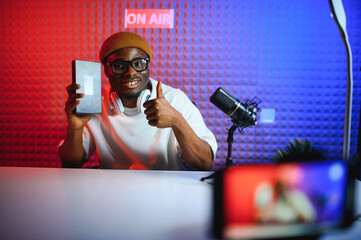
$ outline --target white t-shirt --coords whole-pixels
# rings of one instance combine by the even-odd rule
[[[184,170],[183,161],[179,153],[180,149],[172,128],[158,128],[149,125],[144,113],[138,112],[137,108],[126,108],[122,114],[115,111],[109,97],[110,90],[110,86],[106,86],[103,90],[102,95],[104,98],[102,105],[102,114],[94,115],[90,121],[86,124],[83,134],[83,145],[87,159],[95,150],[98,156],[100,168],[130,169],[177,170]],[[210,146],[215,157],[217,147],[216,139],[213,134],[206,126],[200,112],[197,108],[181,90],[162,84],[162,90],[165,98],[175,109],[181,113],[198,137],[207,142]],[[150,99],[155,99],[157,94],[156,91],[157,81],[150,79],[152,86],[151,96]]]

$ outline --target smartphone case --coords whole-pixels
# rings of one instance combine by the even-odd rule
[[[81,60],[72,60],[72,79],[73,83],[80,84],[81,88],[76,90],[76,93],[84,93],[84,97],[80,99],[80,103],[74,111],[78,114],[98,114],[102,112],[101,103],[101,63],[97,62]]]

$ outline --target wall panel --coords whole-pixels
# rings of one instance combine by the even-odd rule
[[[275,123],[261,123],[253,128],[246,129],[242,135],[236,132],[233,148],[233,158],[237,164],[248,162],[268,162],[278,149],[285,147],[289,140],[296,138],[309,139],[327,157],[333,159],[342,158],[347,70],[345,49],[336,26],[330,15],[329,1],[268,1],[264,0],[250,1],[183,1],[179,0],[157,1],[65,0],[61,1],[2,0],[0,4],[0,77],[1,86],[0,103],[0,166],[13,166],[58,167],[59,163],[56,153],[56,146],[64,136],[66,121],[63,110],[66,97],[65,86],[71,82],[71,59],[97,60],[99,47],[104,39],[114,32],[126,30],[135,32],[145,37],[152,45],[154,56],[151,66],[151,76],[173,86],[184,90],[200,109],[209,128],[215,133],[219,146],[215,167],[219,168],[224,165],[227,152],[227,129],[230,125],[228,117],[209,102],[209,96],[221,85],[241,100],[256,96],[262,99],[261,107],[275,109]],[[360,71],[361,59],[361,2],[357,0],[344,0],[350,41],[353,52],[354,74],[354,90],[351,141],[351,154],[356,152],[361,96],[361,76]],[[171,8],[175,10],[175,27],[171,29],[124,29],[124,17],[126,8],[165,9]],[[104,75],[103,84],[108,83]]]

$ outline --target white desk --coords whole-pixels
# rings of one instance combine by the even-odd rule
[[[82,169],[26,168],[11,168],[5,167],[0,169],[0,239],[144,239],[200,239],[206,235],[211,222],[211,212],[212,186],[198,180],[202,177],[211,174],[207,172],[148,171],[110,170]]]
[[[212,219],[212,185],[198,180],[202,177],[209,175],[210,172],[147,171],[76,169],[30,168],[0,167],[0,239],[124,239],[128,240],[133,239],[213,239],[210,234]],[[338,234],[326,235],[321,239],[355,239],[361,235],[361,222],[357,222],[350,229]],[[361,212],[361,184],[357,180],[357,212]]]

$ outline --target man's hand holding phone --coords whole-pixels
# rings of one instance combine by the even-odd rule
[[[93,114],[78,114],[74,113],[74,109],[79,105],[81,100],[84,96],[84,94],[82,93],[76,93],[76,89],[80,89],[80,85],[78,84],[73,84],[75,83],[68,85],[66,88],[68,94],[68,98],[65,104],[65,110],[67,118],[68,126],[69,127],[75,130],[78,129],[82,129],[85,125],[92,117]]]

